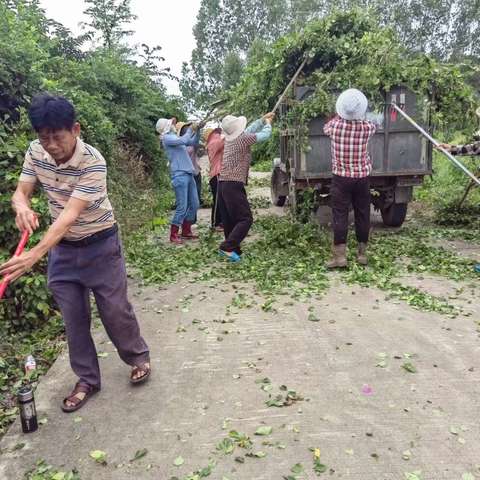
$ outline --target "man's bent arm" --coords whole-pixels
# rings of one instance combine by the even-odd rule
[[[16,213],[16,224],[20,231],[27,230],[31,234],[39,225],[37,216],[31,208],[30,199],[33,193],[35,187],[35,183],[20,181],[14,194],[12,197],[12,207]]]
[[[55,222],[51,225],[42,239],[33,249],[41,257],[57,244],[67,233],[70,228],[75,222],[83,210],[89,205],[88,201],[75,198],[70,198],[64,209]]]
[[[0,275],[9,275],[12,281],[16,279],[31,268],[36,263],[53,247],[62,239],[79,216],[82,211],[88,206],[89,201],[79,199],[71,197],[60,215],[57,219],[50,227],[39,243],[29,251],[24,252],[19,256],[12,259],[0,266]]]

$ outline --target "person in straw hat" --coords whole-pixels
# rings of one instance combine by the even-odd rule
[[[241,259],[241,251],[240,246],[247,234],[253,222],[253,218],[245,189],[248,176],[251,158],[251,146],[257,143],[265,141],[271,136],[274,113],[270,112],[254,122],[246,129],[247,119],[243,116],[237,117],[229,114],[223,119],[221,124],[225,140],[223,160],[219,175],[218,194],[218,203],[223,223],[225,240],[221,243],[219,253],[227,257],[229,261],[236,262]]]
[[[176,199],[176,209],[171,222],[170,237],[170,241],[178,245],[182,244],[185,239],[190,240],[199,238],[192,232],[191,227],[195,220],[199,206],[199,201],[196,184],[194,178],[194,168],[190,157],[187,151],[187,147],[198,145],[200,136],[200,129],[195,126],[182,137],[178,136],[175,127],[176,121],[174,118],[168,119],[162,118],[157,121],[156,128],[169,161],[171,177]]]
[[[218,180],[223,160],[225,140],[223,137],[221,128],[216,128],[212,129],[208,129],[204,134],[205,141],[209,162],[209,176],[210,178],[209,183],[212,195],[213,201],[211,216],[211,226],[218,231],[223,231],[223,224],[221,217],[220,209],[218,206],[218,198],[217,194],[218,186]]]
[[[187,146],[187,152],[191,159],[194,170],[194,179],[196,184],[198,197],[201,205],[202,199],[202,193],[201,195],[202,188],[202,184],[201,169],[198,161],[198,157],[197,152],[198,152],[199,144],[195,145]],[[182,137],[191,130],[192,124],[194,122],[177,122],[176,126],[177,134]]]
[[[348,217],[350,205],[354,206],[355,230],[358,243],[357,260],[360,265],[367,265],[366,251],[370,228],[370,184],[369,177],[372,170],[372,165],[368,150],[368,143],[376,130],[376,124],[366,120],[368,104],[367,99],[363,93],[356,89],[348,89],[340,94],[336,103],[336,109],[337,115],[325,125],[324,131],[331,139],[332,169],[333,176],[330,190],[333,219],[333,228],[334,236],[332,260],[327,263],[327,268],[343,268],[347,266],[346,248],[348,229]]]

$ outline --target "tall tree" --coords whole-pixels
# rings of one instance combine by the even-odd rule
[[[251,45],[255,39],[259,39],[271,42],[287,31],[284,14],[288,9],[288,0],[202,0],[194,31],[194,36],[196,40],[196,47],[193,51],[190,63],[184,65],[180,85],[183,96],[198,107],[204,107],[224,85],[235,84],[240,77],[242,64],[244,63]]]
[[[93,37],[100,35],[104,46],[108,49],[120,45],[121,41],[132,34],[134,32],[125,27],[138,17],[132,13],[130,4],[131,0],[84,0],[88,7],[84,13],[90,18],[90,22],[82,24],[87,28],[91,28],[87,32]]]
[[[241,71],[241,64],[245,64],[251,46],[257,40],[267,45],[289,31],[298,31],[310,20],[324,16],[335,10],[347,10],[354,7],[369,9],[376,14],[381,24],[393,27],[403,44],[411,51],[424,51],[443,60],[457,59],[465,57],[480,59],[480,0],[335,0],[241,0],[202,0],[194,31],[196,45],[189,64],[184,65],[180,85],[183,96],[198,108],[204,106],[227,85],[235,84]],[[240,60],[232,70],[234,57]]]

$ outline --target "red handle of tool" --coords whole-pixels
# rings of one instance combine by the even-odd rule
[[[22,234],[21,238],[15,251],[14,256],[15,257],[20,256],[29,240],[29,233],[26,229]],[[0,299],[2,299],[7,287],[10,280],[10,279],[9,275],[6,275],[3,280],[0,284]]]

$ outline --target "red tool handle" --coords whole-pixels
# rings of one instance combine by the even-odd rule
[[[26,229],[22,234],[21,238],[15,251],[14,256],[15,257],[20,256],[29,240],[29,233]],[[10,280],[10,279],[9,275],[6,275],[3,280],[0,284],[0,299],[2,299],[7,287]]]

